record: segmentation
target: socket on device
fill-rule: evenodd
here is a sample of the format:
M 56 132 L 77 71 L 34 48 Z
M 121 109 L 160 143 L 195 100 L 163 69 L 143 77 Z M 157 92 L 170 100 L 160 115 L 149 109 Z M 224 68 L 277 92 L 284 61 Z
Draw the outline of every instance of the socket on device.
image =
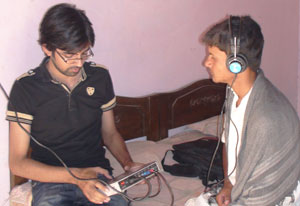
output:
M 141 168 L 135 171 L 126 172 L 116 177 L 112 180 L 109 182 L 110 186 L 117 190 L 121 192 L 123 192 L 133 186 L 139 183 L 145 179 L 152 177 L 155 173 L 163 171 L 162 170 L 160 166 L 157 162 L 153 162 L 146 164 Z

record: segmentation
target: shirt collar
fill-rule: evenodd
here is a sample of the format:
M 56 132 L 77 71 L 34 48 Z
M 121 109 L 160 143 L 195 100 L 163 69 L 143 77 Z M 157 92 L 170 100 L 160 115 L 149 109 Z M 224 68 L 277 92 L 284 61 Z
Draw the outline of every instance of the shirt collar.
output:
M 45 82 L 55 82 L 57 81 L 53 79 L 50 74 L 46 66 L 46 65 L 48 62 L 50 58 L 49 56 L 48 56 L 44 58 L 41 63 L 39 67 L 40 67 L 41 75 L 40 74 L 40 79 Z M 87 79 L 87 75 L 84 68 L 86 64 L 87 63 L 84 63 L 83 68 L 81 70 L 82 78 L 81 76 L 81 81 L 85 81 Z

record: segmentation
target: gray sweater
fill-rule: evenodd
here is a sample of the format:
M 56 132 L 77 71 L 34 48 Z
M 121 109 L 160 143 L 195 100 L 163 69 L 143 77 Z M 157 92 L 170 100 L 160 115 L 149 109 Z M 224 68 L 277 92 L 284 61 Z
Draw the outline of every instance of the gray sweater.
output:
M 246 108 L 243 128 L 242 133 L 242 141 L 240 151 L 237 162 L 236 175 L 236 183 L 233 188 L 231 196 L 232 200 L 231 205 L 251 205 L 260 206 L 275 205 L 281 201 L 285 196 L 290 195 L 295 188 L 300 177 L 300 139 L 299 118 L 292 106 L 283 94 L 268 81 L 261 70 L 259 70 Z M 227 114 L 230 114 L 230 105 L 232 104 L 233 94 L 229 91 L 228 95 L 229 106 Z M 226 131 L 226 142 L 228 142 L 228 129 Z M 228 128 L 228 120 L 226 124 Z

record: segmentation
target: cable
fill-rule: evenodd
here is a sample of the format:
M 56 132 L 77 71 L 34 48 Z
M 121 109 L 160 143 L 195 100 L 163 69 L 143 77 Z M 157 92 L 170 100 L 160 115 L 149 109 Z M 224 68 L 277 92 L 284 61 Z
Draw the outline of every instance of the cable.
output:
M 71 176 L 75 178 L 76 179 L 84 181 L 94 180 L 98 180 L 98 178 L 82 178 L 78 177 L 72 172 L 61 158 L 50 148 L 46 146 L 41 143 L 29 132 L 24 127 L 20 122 L 19 116 L 18 115 L 18 111 L 17 113 L 16 108 L 12 102 L 11 102 L 9 97 L 7 93 L 1 83 L 0 82 L 0 87 L 5 96 L 7 100 L 13 108 L 16 116 L 17 123 L 20 127 L 36 144 L 43 148 L 47 150 L 55 156 L 65 168 Z
M 147 198 L 152 198 L 156 196 L 160 193 L 161 189 L 161 178 L 165 184 L 166 185 L 171 196 L 171 202 L 170 206 L 173 206 L 174 204 L 174 194 L 170 186 L 167 182 L 163 175 L 158 172 L 155 172 L 154 175 L 156 176 L 158 184 L 158 188 L 157 192 L 153 195 L 151 195 L 152 190 L 152 186 L 148 178 L 143 177 L 144 181 L 147 183 L 148 189 L 147 193 L 143 196 L 141 197 L 137 197 L 133 198 L 128 196 L 127 194 L 120 192 L 114 188 L 104 181 L 100 180 L 104 185 L 109 187 L 111 188 L 119 194 L 123 196 L 125 198 L 129 200 L 129 204 L 136 201 L 141 201 Z
M 144 177 L 145 183 L 146 181 L 148 188 L 148 190 L 145 196 L 144 194 L 144 197 L 136 197 L 130 200 L 133 201 L 141 201 L 149 197 L 152 191 L 152 185 L 151 185 L 149 180 L 145 178 Z
M 101 182 L 104 185 L 110 188 L 130 201 L 141 201 L 145 199 L 146 198 L 151 198 L 157 196 L 160 192 L 161 187 L 161 183 L 160 178 L 162 178 L 167 186 L 171 194 L 172 200 L 171 206 L 174 204 L 174 195 L 170 187 L 165 179 L 161 174 L 155 173 L 156 178 L 157 176 L 158 186 L 158 192 L 151 196 L 150 195 L 152 191 L 152 186 L 149 181 L 148 179 L 144 178 L 144 180 L 147 184 L 148 188 L 148 190 L 145 196 L 143 197 L 130 198 L 129 196 L 117 190 L 109 184 L 102 180 L 96 177 L 97 178 L 82 178 L 78 177 L 72 172 L 61 158 L 50 148 L 46 146 L 41 143 L 29 132 L 23 126 L 20 122 L 18 114 L 15 107 L 10 100 L 10 99 L 7 93 L 1 83 L 0 82 L 0 87 L 6 98 L 13 108 L 16 116 L 17 123 L 20 127 L 36 144 L 52 153 L 61 163 L 63 165 L 70 175 L 76 179 L 83 181 L 93 180 L 97 180 Z
M 224 102 L 222 106 L 220 115 L 218 119 L 217 120 L 217 133 L 216 135 L 218 138 L 217 144 L 214 152 L 210 162 L 209 168 L 207 173 L 206 184 L 207 184 L 204 191 L 206 191 L 208 185 L 209 179 L 209 178 L 213 164 L 214 161 L 217 154 L 218 149 L 220 144 L 221 136 L 219 133 L 219 122 L 221 118 L 221 125 L 225 125 L 224 124 L 224 113 L 225 105 L 227 101 L 227 91 L 226 94 Z M 221 135 L 222 134 L 224 130 L 224 126 L 223 126 L 221 131 L 220 133 Z M 235 82 L 236 75 L 232 83 L 231 88 L 233 84 L 234 80 Z
M 158 185 L 158 189 L 156 193 L 153 195 L 151 195 L 152 190 L 152 186 L 150 182 L 147 178 L 144 178 L 144 181 L 147 183 L 148 189 L 147 194 L 141 197 L 138 197 L 132 198 L 127 195 L 124 195 L 126 198 L 132 202 L 137 201 L 141 201 L 147 198 L 152 198 L 156 196 L 160 193 L 161 189 L 161 181 L 159 175 L 158 171 L 157 173 L 156 171 L 154 174 L 156 177 Z
M 174 194 L 171 187 L 170 186 L 167 182 L 167 181 L 164 177 L 164 176 L 159 173 L 158 174 L 157 172 L 158 176 L 160 176 L 166 185 L 168 189 L 171 196 L 171 204 L 169 205 L 173 206 L 174 204 L 174 199 L 175 201 Z
M 139 201 L 143 200 L 147 198 L 151 198 L 156 196 L 160 193 L 161 189 L 161 181 L 160 179 L 161 177 L 169 190 L 171 194 L 172 200 L 171 206 L 173 206 L 174 202 L 174 195 L 171 188 L 170 187 L 165 179 L 160 173 L 156 172 L 155 175 L 157 177 L 158 185 L 158 191 L 153 195 L 151 195 L 152 189 L 152 185 L 151 185 L 149 180 L 148 179 L 143 177 L 144 181 L 147 183 L 148 189 L 147 193 L 144 197 L 140 197 L 132 198 L 125 194 L 117 190 L 109 184 L 106 182 L 96 177 L 97 178 L 82 178 L 78 177 L 72 172 L 61 158 L 50 148 L 46 146 L 41 143 L 28 131 L 24 127 L 20 122 L 19 116 L 18 115 L 18 111 L 17 113 L 16 108 L 12 103 L 8 95 L 1 83 L 0 82 L 0 87 L 6 98 L 10 104 L 13 108 L 16 116 L 17 123 L 20 127 L 36 144 L 52 153 L 61 163 L 72 177 L 81 181 L 97 180 L 101 182 L 104 185 L 110 188 L 122 196 L 126 198 L 130 201 Z
M 237 164 L 237 160 L 238 156 L 237 151 L 239 140 L 240 139 L 238 129 L 236 125 L 231 118 L 231 114 L 230 114 L 226 116 L 229 116 L 229 120 L 233 125 L 235 129 L 237 136 L 237 141 L 235 149 L 235 163 L 234 167 L 231 172 L 227 175 L 227 179 L 232 175 L 236 168 Z M 228 88 L 231 89 L 232 89 L 234 83 L 237 77 L 237 74 L 235 74 L 235 76 L 230 87 Z M 229 104 L 227 100 L 227 108 L 229 108 Z M 225 182 L 225 179 L 224 180 Z
M 223 119 L 223 117 L 225 105 L 226 100 L 225 100 L 222 107 L 220 116 L 217 121 L 217 135 L 218 139 L 216 147 L 213 154 L 212 158 L 210 162 L 209 168 L 207 174 L 206 182 L 206 186 L 204 190 L 205 191 L 207 190 L 209 179 L 211 171 L 213 164 L 214 161 L 218 151 L 221 140 L 221 135 L 219 137 L 219 120 L 220 118 L 222 122 L 221 125 L 223 125 L 224 124 Z M 223 127 L 221 133 L 222 135 L 222 133 L 224 129 Z
M 226 115 L 229 116 L 229 121 L 232 122 L 233 125 L 237 134 L 237 143 L 235 149 L 235 164 L 233 170 L 225 177 L 221 180 L 216 183 L 212 184 L 210 189 L 208 189 L 209 176 L 210 176 L 211 169 L 217 153 L 220 143 L 221 139 L 221 135 L 223 134 L 225 128 L 224 127 L 224 117 L 223 119 L 224 114 L 225 104 L 227 109 L 229 108 L 229 103 L 227 97 L 227 93 L 230 93 L 226 91 L 226 95 L 225 100 L 222 107 L 220 115 L 221 120 L 221 124 L 223 125 L 220 136 L 218 136 L 219 134 L 219 120 L 218 118 L 217 125 L 217 134 L 218 140 L 217 145 L 214 152 L 212 157 L 207 175 L 207 180 L 206 178 L 207 184 L 207 185 L 204 190 L 204 192 L 207 192 L 214 187 L 216 187 L 219 185 L 231 176 L 235 170 L 237 165 L 237 150 L 239 138 L 239 135 L 238 130 L 234 122 L 232 121 L 231 116 L 232 115 Z M 228 86 L 227 90 L 233 89 L 232 88 L 234 83 L 237 77 L 237 75 L 236 73 L 232 82 L 231 85 Z
M 161 189 L 161 181 L 159 176 L 158 178 L 158 173 L 155 173 L 156 179 L 157 179 L 158 187 L 157 193 L 156 193 L 153 195 L 149 196 L 149 198 L 151 198 L 155 197 L 160 193 Z
M 129 200 L 130 202 L 139 201 L 143 200 L 149 197 L 152 191 L 152 185 L 151 185 L 149 180 L 147 178 L 143 177 L 142 177 L 144 180 L 146 184 L 147 182 L 148 189 L 147 193 L 145 193 L 147 194 L 141 197 L 133 197 L 135 198 L 129 197 L 126 193 L 125 191 L 124 193 L 119 191 L 113 187 L 109 184 L 102 180 L 98 180 L 106 186 L 110 188 L 116 192 L 118 194 Z

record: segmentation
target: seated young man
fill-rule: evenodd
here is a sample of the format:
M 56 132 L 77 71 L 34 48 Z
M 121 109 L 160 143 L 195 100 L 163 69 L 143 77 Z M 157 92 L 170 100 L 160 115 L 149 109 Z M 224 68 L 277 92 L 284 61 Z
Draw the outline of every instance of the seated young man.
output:
M 207 45 L 208 55 L 204 63 L 215 83 L 227 83 L 227 95 L 225 105 L 225 119 L 223 137 L 224 144 L 223 153 L 223 164 L 225 176 L 224 185 L 216 198 L 218 205 L 248 205 L 262 206 L 287 205 L 292 202 L 298 185 L 299 194 L 300 166 L 299 162 L 300 156 L 300 139 L 299 118 L 295 110 L 287 99 L 265 76 L 260 66 L 264 41 L 260 27 L 250 16 L 231 16 L 209 29 L 205 34 L 202 40 Z
M 83 11 L 70 4 L 59 4 L 50 8 L 46 13 L 40 25 L 40 35 L 39 42 L 46 56 L 38 67 L 28 72 L 17 79 L 14 84 L 11 92 L 7 115 L 9 122 L 10 137 L 9 154 L 9 162 L 12 173 L 32 180 L 32 190 L 33 200 L 32 205 L 61 205 L 65 206 L 82 205 L 104 205 L 117 206 L 128 205 L 127 201 L 120 195 L 109 196 L 105 195 L 106 188 L 97 178 L 100 174 L 104 178 L 111 179 L 112 169 L 109 162 L 105 157 L 105 150 L 102 141 L 126 171 L 140 164 L 133 163 L 122 138 L 116 129 L 112 110 L 116 103 L 112 82 L 108 71 L 90 62 L 86 62 L 93 54 L 92 49 L 95 39 L 93 28 L 91 23 Z M 71 174 L 63 167 L 61 162 L 48 149 L 56 153 L 70 169 Z M 31 158 L 27 157 L 29 147 L 33 148 Z M 22 125 L 22 129 L 18 124 Z

